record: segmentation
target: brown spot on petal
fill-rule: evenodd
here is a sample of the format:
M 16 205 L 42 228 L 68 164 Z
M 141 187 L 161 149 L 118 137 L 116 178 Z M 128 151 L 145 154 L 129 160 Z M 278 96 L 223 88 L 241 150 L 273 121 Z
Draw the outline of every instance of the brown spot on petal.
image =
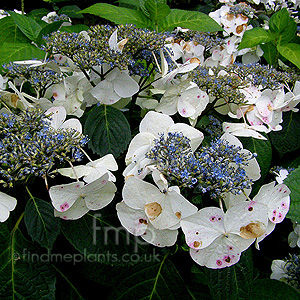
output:
M 125 39 L 124 39 L 117 44 L 118 47 L 120 51 L 122 51 L 125 45 L 128 41 L 128 38 L 127 38 Z
M 151 202 L 153 203 L 146 204 L 145 207 L 145 211 L 150 220 L 154 220 L 156 218 L 161 214 L 162 210 L 162 208 L 160 204 L 156 202 Z
M 227 20 L 229 21 L 233 20 L 235 16 L 233 15 L 235 14 L 231 14 L 227 13 Z
M 180 220 L 181 216 L 181 213 L 180 212 L 176 212 L 175 214 Z
M 134 175 L 129 175 L 125 177 L 125 181 L 130 177 L 134 177 Z
M 191 45 L 190 47 L 189 43 L 186 42 L 182 48 L 184 48 L 182 49 L 188 52 L 191 51 Z
M 143 224 L 148 225 L 148 224 L 147 220 L 141 218 L 140 220 L 139 218 L 139 223 Z
M 264 234 L 265 230 L 266 229 L 262 228 L 264 224 L 260 222 L 254 223 L 252 222 L 247 225 L 240 228 L 240 236 L 246 239 L 256 238 L 259 237 Z
M 193 56 L 190 60 L 190 63 L 196 63 L 200 64 L 201 62 L 198 58 L 194 57 Z
M 201 246 L 202 242 L 200 241 L 201 242 L 197 241 L 194 241 L 193 245 L 195 248 L 199 248 L 197 247 Z
M 253 104 L 249 106 L 245 113 L 246 114 L 248 112 L 250 112 L 254 110 L 254 105 Z
M 13 107 L 17 107 L 17 103 L 19 99 L 18 95 L 16 94 L 12 94 L 11 97 L 11 103 Z
M 240 16 L 242 20 L 246 21 L 247 22 L 248 21 L 248 17 L 242 14 L 237 15 Z
M 244 25 L 238 25 L 236 28 L 236 33 L 238 34 L 242 33 L 244 29 Z

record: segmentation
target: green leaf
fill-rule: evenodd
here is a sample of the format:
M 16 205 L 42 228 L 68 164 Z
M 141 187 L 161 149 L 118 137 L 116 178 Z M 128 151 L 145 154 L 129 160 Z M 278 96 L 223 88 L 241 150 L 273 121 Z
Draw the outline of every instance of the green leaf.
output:
M 140 6 L 139 0 L 118 0 L 119 6 L 133 8 L 138 9 Z
M 242 253 L 240 261 L 236 264 L 230 267 L 221 269 L 206 269 L 205 272 L 207 274 L 209 281 L 209 286 L 213 300 L 228 300 L 251 299 L 249 296 L 251 292 L 253 285 L 253 268 L 251 247 L 248 250 Z
M 281 281 L 272 279 L 259 279 L 254 281 L 252 295 L 251 300 L 260 300 L 264 299 L 273 300 L 293 300 L 300 299 L 300 294 L 296 289 Z
M 283 44 L 287 43 L 293 39 L 296 33 L 297 29 L 297 25 L 294 19 L 290 17 L 288 12 L 286 8 L 284 8 L 274 14 L 270 19 L 269 24 L 269 28 L 270 32 L 274 34 L 278 39 L 278 44 Z
M 280 54 L 285 58 L 294 64 L 299 68 L 300 68 L 300 45 L 295 43 L 289 43 L 283 46 L 279 45 L 277 45 L 277 48 Z
M 36 21 L 29 17 L 10 11 L 10 14 L 15 23 L 18 27 L 24 34 L 27 37 L 32 41 L 36 41 L 42 28 Z
M 193 30 L 205 32 L 222 31 L 222 27 L 214 20 L 207 15 L 203 13 L 199 12 L 182 10 L 176 9 L 171 9 L 171 11 L 160 23 L 159 21 L 159 26 L 158 30 L 162 32 L 168 30 L 172 30 L 176 27 L 181 26 L 179 27 L 187 28 Z
M 263 57 L 266 59 L 267 63 L 273 66 L 276 66 L 278 63 L 278 52 L 276 47 L 272 42 L 268 42 L 268 43 L 260 45 L 262 49 L 264 52 Z
M 50 10 L 45 8 L 41 8 L 39 9 L 35 9 L 31 11 L 27 14 L 26 15 L 35 18 L 33 19 L 37 19 L 41 20 L 42 17 L 48 15 L 46 14 L 50 13 Z
M 155 23 L 164 18 L 169 14 L 171 10 L 169 6 L 165 3 L 161 3 L 155 0 L 146 0 L 144 6 L 145 4 L 145 7 L 149 13 L 151 19 L 155 21 Z
M 24 221 L 28 232 L 34 241 L 36 241 L 43 247 L 51 249 L 57 237 L 60 232 L 60 219 L 54 216 L 54 210 L 51 204 L 43 200 L 35 198 L 31 198 L 27 203 L 25 209 Z
M 0 48 L 0 65 L 7 63 L 11 61 L 21 60 L 32 59 L 44 59 L 45 57 L 45 52 L 39 49 L 35 46 L 29 43 L 10 43 L 4 42 Z
M 43 27 L 39 33 L 39 35 L 36 40 L 38 44 L 40 44 L 44 43 L 43 36 L 46 36 L 51 33 L 58 30 L 62 24 L 64 22 L 62 21 L 56 21 L 58 22 L 53 22 L 49 24 L 47 24 Z
M 30 40 L 20 31 L 15 23 L 12 18 L 13 17 L 7 17 L 0 19 L 0 48 L 3 43 L 7 42 L 12 43 L 30 43 Z
M 239 50 L 246 48 L 250 48 L 258 45 L 262 43 L 267 43 L 271 41 L 272 41 L 273 37 L 270 33 L 262 28 L 258 27 L 245 31 L 241 42 L 238 47 Z
M 149 254 L 145 249 L 149 244 L 142 241 L 137 237 L 132 236 L 126 229 L 119 225 L 114 225 L 119 220 L 111 220 L 109 217 L 103 216 L 103 209 L 100 213 L 89 213 L 77 220 L 62 222 L 62 232 L 69 241 L 79 252 L 85 256 L 85 261 L 90 262 L 95 262 L 112 265 L 123 266 L 127 266 L 132 265 L 149 258 Z M 138 261 L 133 260 L 129 254 L 138 254 Z M 127 253 L 127 257 L 122 256 Z M 147 244 L 146 246 L 142 247 L 143 244 Z
M 140 11 L 123 7 L 119 7 L 105 3 L 97 3 L 79 12 L 88 13 L 101 17 L 117 24 L 134 24 L 140 28 L 151 28 L 153 23 L 149 18 Z
M 71 18 L 84 18 L 83 14 L 82 13 L 78 13 L 82 10 L 76 5 L 69 5 L 67 6 L 63 6 L 58 12 L 59 15 L 64 14 L 70 17 Z
M 285 183 L 291 191 L 290 198 L 291 199 L 289 213 L 288 211 L 287 217 L 297 222 L 300 222 L 300 167 L 298 167 L 298 168 L 291 172 L 288 176 L 284 181 L 284 185 Z
M 7 237 L 5 245 L 5 250 L 0 253 L 0 299 L 5 299 L 9 300 L 18 299 L 45 300 L 55 300 L 55 273 L 44 257 L 43 261 L 40 261 L 41 255 L 32 243 L 28 242 L 22 235 L 19 229 L 14 229 L 11 234 Z M 4 224 L 0 224 L 0 230 L 3 225 Z
M 151 263 L 139 265 L 129 270 L 126 277 L 122 277 L 120 283 L 113 291 L 108 300 L 143 300 L 141 299 L 156 300 L 160 299 L 167 300 L 185 300 L 189 299 L 188 294 L 183 281 L 175 267 L 165 256 L 161 262 Z
M 84 134 L 88 135 L 90 140 L 88 144 L 89 147 L 100 156 L 103 156 L 110 153 L 117 157 L 126 150 L 129 143 L 131 139 L 131 135 L 130 126 L 126 118 L 123 113 L 119 110 L 110 106 L 106 105 L 102 105 L 100 106 L 96 105 L 88 114 L 87 118 L 84 125 Z
M 300 114 L 290 111 L 283 114 L 282 130 L 278 131 L 273 131 L 270 133 L 270 137 L 272 144 L 281 156 L 287 153 L 291 152 L 300 148 L 300 138 L 299 140 L 300 132 Z

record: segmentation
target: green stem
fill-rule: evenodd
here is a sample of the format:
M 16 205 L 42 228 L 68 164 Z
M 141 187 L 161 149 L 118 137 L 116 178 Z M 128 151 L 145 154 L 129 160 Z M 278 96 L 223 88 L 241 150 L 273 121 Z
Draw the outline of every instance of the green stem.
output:
M 25 9 L 24 8 L 25 4 L 24 6 L 24 0 L 21 0 L 21 11 L 23 16 L 25 13 Z
M 31 199 L 34 199 L 33 195 L 32 195 L 27 186 L 25 186 L 26 190 L 28 193 Z

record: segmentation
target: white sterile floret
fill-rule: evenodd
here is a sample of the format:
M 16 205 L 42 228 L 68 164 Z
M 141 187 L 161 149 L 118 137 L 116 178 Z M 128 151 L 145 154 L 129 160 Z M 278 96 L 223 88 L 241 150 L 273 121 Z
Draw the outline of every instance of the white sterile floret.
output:
M 113 200 L 115 193 L 117 189 L 113 182 L 109 181 L 109 176 L 107 173 L 102 176 L 96 180 L 86 185 L 82 182 L 75 182 L 67 184 L 58 185 L 50 187 L 49 193 L 52 203 L 55 209 L 54 211 L 54 215 L 61 218 L 68 220 L 75 220 L 80 218 L 86 214 L 90 210 L 98 210 L 106 206 Z
M 224 213 L 220 208 L 212 207 L 207 207 L 202 209 L 195 214 L 181 221 L 181 226 L 185 236 L 186 242 L 190 248 L 190 254 L 193 260 L 200 265 L 215 269 L 220 268 L 228 267 L 238 262 L 240 258 L 241 252 L 245 250 L 254 242 L 256 238 L 262 235 L 266 230 L 268 221 L 266 205 L 252 201 L 245 201 L 232 206 Z
M 125 159 L 127 166 L 123 173 L 125 177 L 130 175 L 139 176 L 143 178 L 148 174 L 147 165 L 152 161 L 145 156 L 150 150 L 154 143 L 154 140 L 158 138 L 160 134 L 166 134 L 169 132 L 181 132 L 186 137 L 190 139 L 190 144 L 193 151 L 195 151 L 201 143 L 204 137 L 203 133 L 196 129 L 184 123 L 175 123 L 170 116 L 157 112 L 149 111 L 142 120 L 139 126 L 139 133 L 134 137 L 130 143 Z
M 50 122 L 50 126 L 57 130 L 58 129 L 63 129 L 61 128 L 68 129 L 66 128 L 73 129 L 74 129 L 80 133 L 82 133 L 82 126 L 79 120 L 74 118 L 69 119 L 65 121 L 67 113 L 66 112 L 65 108 L 63 106 L 59 106 L 57 107 L 52 107 L 48 109 L 45 113 L 46 116 L 49 116 Z
M 75 179 L 83 177 L 83 179 L 86 183 L 90 183 L 94 181 L 99 178 L 106 173 L 110 174 L 109 175 L 109 181 L 115 181 L 116 179 L 114 175 L 109 171 L 115 171 L 119 168 L 116 161 L 112 154 L 108 154 L 94 161 L 90 161 L 85 165 L 79 165 L 72 168 L 62 168 L 57 170 L 61 175 L 69 177 Z
M 17 200 L 13 197 L 6 194 L 2 192 L 0 192 L 0 222 L 3 222 L 7 220 L 9 216 L 10 212 L 14 210 L 16 206 L 17 202 Z
M 191 118 L 189 119 L 196 120 L 199 115 L 203 112 L 209 102 L 209 98 L 206 92 L 199 89 L 198 86 L 189 80 L 185 80 L 177 84 L 173 84 L 168 87 L 160 101 L 160 103 L 156 106 L 155 110 L 164 113 L 168 115 L 173 115 L 178 112 L 182 117 Z
M 117 204 L 116 208 L 119 219 L 122 225 L 132 234 L 136 236 L 140 236 L 149 243 L 160 247 L 171 246 L 176 242 L 178 232 L 177 230 L 180 226 L 180 220 L 197 213 L 197 207 L 192 204 L 181 195 L 177 187 L 170 187 L 163 191 L 161 191 L 155 186 L 135 177 L 129 177 L 126 181 L 122 193 L 123 201 Z
M 285 184 L 281 184 L 275 185 L 277 183 L 274 181 L 270 183 L 263 185 L 260 189 L 258 193 L 252 200 L 265 204 L 268 208 L 268 212 L 269 220 L 273 223 L 278 223 L 282 222 L 288 212 L 290 204 L 290 190 Z
M 296 223 L 293 226 L 294 230 L 289 234 L 288 239 L 289 246 L 293 248 L 297 246 L 300 248 L 300 225 Z
M 118 29 L 116 29 L 111 35 L 109 39 L 109 45 L 110 49 L 115 51 L 116 52 L 122 53 L 122 51 L 124 47 L 128 40 L 128 38 L 122 39 L 119 43 L 117 40 L 117 35 Z
M 95 67 L 95 70 L 101 73 L 106 74 L 105 79 L 99 82 L 99 77 L 96 81 L 98 81 L 97 85 L 93 88 L 92 88 L 90 92 L 92 96 L 98 100 L 102 104 L 106 104 L 110 105 L 115 103 L 123 98 L 131 97 L 139 91 L 139 86 L 137 82 L 130 76 L 128 70 L 120 70 L 119 68 L 115 68 L 110 71 L 109 65 L 104 64 L 100 67 Z
M 263 125 L 257 125 L 251 126 L 246 123 L 234 123 L 224 122 L 222 126 L 223 126 L 223 131 L 226 132 L 230 133 L 235 136 L 246 137 L 253 137 L 259 139 L 266 140 L 268 139 L 261 134 L 258 132 L 264 132 L 266 133 L 270 131 Z
M 6 85 L 7 85 L 8 78 L 6 78 L 1 75 L 0 76 L 0 91 L 2 91 L 6 89 Z
M 271 182 L 271 183 L 263 185 L 260 189 L 258 193 L 252 200 L 265 204 L 268 208 L 268 219 L 269 217 L 268 226 L 266 232 L 262 236 L 258 238 L 256 243 L 256 247 L 259 248 L 258 243 L 262 240 L 274 230 L 276 224 L 282 222 L 288 212 L 290 204 L 290 191 L 285 184 L 281 184 L 275 185 L 275 181 Z
M 273 260 L 272 263 L 271 267 L 272 273 L 270 276 L 271 279 L 279 280 L 283 280 L 281 279 L 284 278 L 288 277 L 286 266 L 286 262 L 283 260 Z
M 279 185 L 280 184 L 284 182 L 284 181 L 287 177 L 289 173 L 289 171 L 285 169 L 282 169 L 278 172 L 280 173 L 276 173 L 274 172 L 277 175 L 275 179 Z
M 295 107 L 300 101 L 300 81 L 296 81 L 294 86 L 293 91 L 286 93 L 285 98 L 288 103 L 287 104 L 282 110 L 284 111 L 288 111 L 291 110 L 294 112 L 298 112 L 299 109 Z
M 92 86 L 83 73 L 79 72 L 75 74 L 66 78 L 61 83 L 52 85 L 46 92 L 46 98 L 54 98 L 53 104 L 56 106 L 64 106 L 68 114 L 74 115 L 78 117 L 81 117 L 84 111 L 81 108 L 84 98 L 84 94 L 92 88 Z

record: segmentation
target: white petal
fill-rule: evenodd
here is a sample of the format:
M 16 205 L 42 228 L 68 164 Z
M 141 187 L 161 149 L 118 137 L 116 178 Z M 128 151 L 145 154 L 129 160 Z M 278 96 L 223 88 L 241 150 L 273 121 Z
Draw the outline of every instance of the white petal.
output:
M 109 175 L 107 173 L 102 176 L 96 180 L 88 184 L 84 187 L 84 197 L 86 204 L 87 207 L 92 210 L 97 210 L 102 208 L 106 206 L 113 200 L 116 190 L 116 186 L 112 182 L 107 179 L 109 179 Z
M 239 147 L 242 149 L 243 149 L 243 145 L 238 138 L 237 138 L 233 135 L 228 132 L 226 132 L 220 137 L 220 139 L 227 141 L 229 145 L 231 145 Z
M 149 168 L 152 172 L 151 174 L 154 182 L 158 188 L 159 188 L 161 192 L 166 192 L 168 189 L 168 182 L 164 175 L 159 171 L 157 170 L 155 166 L 149 166 Z
M 54 129 L 58 129 L 63 123 L 66 118 L 66 111 L 64 107 L 62 106 L 58 106 L 56 107 L 52 107 L 48 109 L 45 113 L 46 116 L 51 115 L 49 118 L 51 121 L 51 125 Z
M 162 49 L 160 49 L 161 64 L 161 68 L 162 76 L 163 78 L 168 72 L 168 65 L 167 60 L 166 60 Z
M 8 211 L 11 211 L 15 209 L 17 202 L 16 198 L 13 197 L 2 192 L 0 192 L 0 204 L 4 206 Z
M 155 229 L 150 223 L 146 231 L 142 236 L 143 239 L 149 243 L 159 247 L 163 247 L 170 246 L 174 245 L 177 239 L 178 231 L 176 230 L 168 230 L 170 229 L 161 230 Z
M 122 192 L 123 200 L 126 204 L 132 208 L 137 209 L 145 209 L 145 204 L 155 202 L 160 202 L 163 197 L 162 193 L 160 192 L 158 188 L 151 184 L 134 177 L 129 177 L 126 181 Z
M 144 234 L 148 226 L 148 219 L 144 211 L 145 210 L 138 210 L 131 208 L 128 206 L 122 201 L 116 205 L 117 213 L 119 219 L 123 227 L 127 229 L 130 233 L 136 236 L 140 236 L 140 235 Z
M 170 127 L 169 132 L 182 132 L 183 135 L 191 140 L 190 143 L 192 150 L 195 151 L 204 139 L 204 134 L 198 130 L 184 123 L 176 123 Z
M 51 197 L 52 204 L 56 210 L 60 212 L 64 212 L 70 208 L 76 201 L 80 196 L 82 187 L 84 186 L 84 182 L 72 182 L 74 183 L 60 185 L 52 186 L 49 191 L 50 199 Z
M 88 167 L 84 165 L 79 165 L 74 167 L 77 177 L 80 178 L 84 176 L 87 176 L 90 172 L 90 167 Z M 62 168 L 57 170 L 61 175 L 74 179 L 76 179 L 76 177 L 72 168 Z
M 116 50 L 117 44 L 117 35 L 118 29 L 116 29 L 111 35 L 108 42 L 109 46 L 112 50 Z
M 189 102 L 184 100 L 180 98 L 177 103 L 177 109 L 179 113 L 182 117 L 191 117 L 195 112 L 196 111 L 194 106 L 189 103 Z
M 118 170 L 118 165 L 113 155 L 112 154 L 108 154 L 92 162 L 90 162 L 86 165 L 89 165 L 97 167 L 99 166 L 103 166 L 109 170 L 114 171 Z
M 176 103 L 177 105 L 177 99 L 173 97 L 167 97 L 163 96 L 160 100 L 159 104 L 155 107 L 155 110 L 159 112 L 161 112 L 167 115 L 173 115 L 177 113 L 177 108 Z
M 136 160 L 137 151 L 142 147 L 145 147 L 143 148 L 147 153 L 150 149 L 150 147 L 153 141 L 156 137 L 156 136 L 151 133 L 145 132 L 140 132 L 142 133 L 138 133 L 131 141 L 129 145 L 127 153 L 125 159 L 126 164 L 128 164 L 132 162 L 132 160 Z
M 97 84 L 90 92 L 92 95 L 94 97 L 101 103 L 110 105 L 115 103 L 122 98 L 114 91 L 113 84 L 112 82 L 105 79 Z
M 2 205 L 2 203 L 0 203 L 0 222 L 5 222 L 9 217 L 10 212 L 9 211 L 6 206 Z
M 280 184 L 275 186 L 275 182 L 274 181 L 270 183 L 263 185 L 260 189 L 258 193 L 253 200 L 263 203 L 268 206 L 268 214 L 270 221 L 274 223 L 278 223 L 282 222 L 286 215 L 289 209 L 290 201 L 290 196 L 289 198 L 290 191 L 285 184 Z
M 240 235 L 246 239 L 254 239 L 262 235 L 266 231 L 268 223 L 268 209 L 266 205 L 253 201 L 248 201 L 244 202 L 241 202 L 233 206 L 228 209 L 225 215 L 224 221 L 225 227 L 227 232 L 234 233 Z
M 248 160 L 248 165 L 243 166 L 247 176 L 254 181 L 257 181 L 260 177 L 260 167 L 256 159 L 256 158 L 253 157 L 252 159 Z M 252 157 L 252 153 L 248 150 L 247 149 L 243 149 L 239 152 L 245 154 L 248 158 L 251 157 Z
M 224 236 L 220 236 L 207 247 L 203 249 L 190 249 L 190 254 L 193 260 L 200 265 L 208 267 L 208 268 L 217 269 L 231 266 L 239 261 L 241 253 L 241 250 L 229 240 Z
M 266 230 L 264 234 L 261 236 L 257 238 L 256 243 L 256 248 L 259 249 L 259 242 L 260 242 L 272 232 L 275 228 L 276 224 L 275 224 L 270 221 L 268 221 L 268 225 Z
M 208 246 L 217 238 L 225 233 L 224 222 L 224 214 L 221 209 L 214 207 L 207 207 L 200 210 L 195 214 L 181 221 L 181 226 L 183 231 L 185 235 L 186 242 L 189 247 L 196 249 L 202 249 Z
M 142 120 L 139 126 L 139 131 L 142 132 L 146 132 L 151 133 L 156 137 L 157 137 L 159 133 L 166 133 L 170 127 L 174 124 L 174 122 L 170 116 L 160 113 L 152 111 L 149 111 Z
M 168 229 L 179 224 L 180 219 L 176 216 L 170 201 L 170 197 L 165 196 L 167 195 L 162 195 L 164 199 L 157 201 L 153 200 L 153 202 L 155 202 L 159 204 L 162 211 L 161 212 L 158 216 L 153 219 L 151 216 L 148 216 L 152 225 L 157 229 L 161 230 Z M 146 214 L 147 216 L 147 211 Z
M 258 132 L 254 130 L 257 127 L 253 126 L 251 127 L 246 125 L 242 123 L 232 123 L 224 122 L 223 125 L 223 130 L 226 132 L 228 132 L 235 136 L 249 137 L 253 137 L 258 139 L 267 140 L 267 138 L 266 138 Z M 260 129 L 262 129 L 261 126 Z
M 166 195 L 167 201 L 170 201 L 173 211 L 179 220 L 186 218 L 192 215 L 197 213 L 198 210 L 196 206 L 191 203 L 179 193 L 174 189 L 168 191 Z
M 87 207 L 83 198 L 79 197 L 77 201 L 67 210 L 62 212 L 63 211 L 60 211 L 54 210 L 54 214 L 57 218 L 58 217 L 68 220 L 76 220 L 80 218 L 86 214 L 89 210 Z
M 137 93 L 139 90 L 139 86 L 137 82 L 128 75 L 125 73 L 120 73 L 113 82 L 113 86 L 114 90 L 119 97 L 123 98 L 130 97 Z
M 272 273 L 270 277 L 272 279 L 280 280 L 282 277 L 286 277 L 288 276 L 285 271 L 285 261 L 281 260 L 273 260 L 271 267 Z
M 82 133 L 82 126 L 79 120 L 74 118 L 70 118 L 72 119 L 69 119 L 63 123 L 60 127 L 61 128 L 63 128 L 68 129 L 66 128 L 74 129 L 80 133 Z

